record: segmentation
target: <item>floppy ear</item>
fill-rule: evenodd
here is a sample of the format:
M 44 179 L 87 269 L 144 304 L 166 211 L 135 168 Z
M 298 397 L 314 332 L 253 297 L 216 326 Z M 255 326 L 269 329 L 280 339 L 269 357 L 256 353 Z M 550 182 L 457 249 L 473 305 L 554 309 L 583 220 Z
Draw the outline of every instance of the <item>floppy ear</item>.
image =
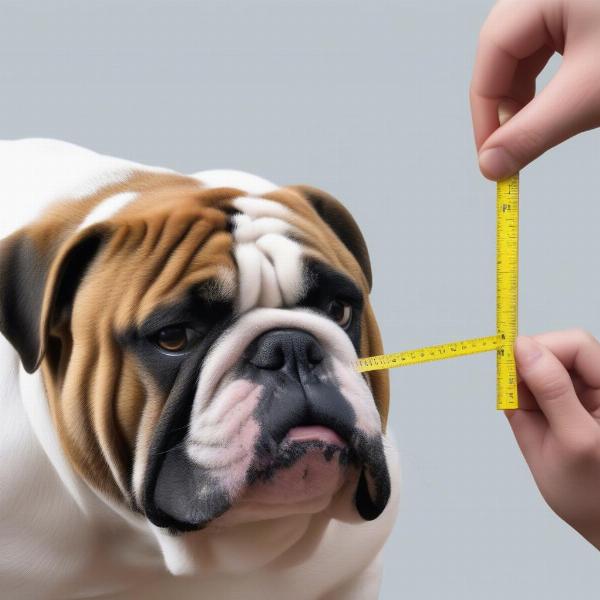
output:
M 319 215 L 329 226 L 355 257 L 366 278 L 370 291 L 372 287 L 372 273 L 368 249 L 359 227 L 350 212 L 337 199 L 320 189 L 303 185 L 295 185 L 289 187 L 302 195 L 312 206 Z
M 0 331 L 16 349 L 27 372 L 32 373 L 37 369 L 44 356 L 48 334 L 51 325 L 64 315 L 69 309 L 78 285 L 98 250 L 106 233 L 102 227 L 94 226 L 72 236 L 62 243 L 52 235 L 41 234 L 33 227 L 20 230 L 0 242 Z

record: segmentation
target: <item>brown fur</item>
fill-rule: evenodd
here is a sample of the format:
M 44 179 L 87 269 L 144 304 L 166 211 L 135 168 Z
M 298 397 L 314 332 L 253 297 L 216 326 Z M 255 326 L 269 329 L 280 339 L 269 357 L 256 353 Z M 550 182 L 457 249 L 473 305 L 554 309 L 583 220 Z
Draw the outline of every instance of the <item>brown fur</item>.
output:
M 139 172 L 126 181 L 108 186 L 87 197 L 58 204 L 24 231 L 44 256 L 53 255 L 47 278 L 41 320 L 43 337 L 48 338 L 47 349 L 42 340 L 43 374 L 53 416 L 62 444 L 71 462 L 84 478 L 110 496 L 134 503 L 130 484 L 134 460 L 143 461 L 164 401 L 150 377 L 144 375 L 134 357 L 124 354 L 115 336 L 140 323 L 158 307 L 175 302 L 192 285 L 210 278 L 237 273 L 232 254 L 232 235 L 226 230 L 228 209 L 232 199 L 245 194 L 235 189 L 204 189 L 196 180 L 182 176 Z M 369 283 L 355 257 L 321 218 L 298 189 L 283 188 L 265 196 L 290 208 L 296 214 L 292 222 L 308 255 L 321 259 L 350 276 L 362 289 L 365 299 L 362 327 L 361 354 L 365 356 L 382 353 L 380 336 L 368 298 Z M 106 239 L 77 289 L 71 313 L 62 319 L 53 314 L 54 289 L 59 285 L 62 264 L 90 231 L 100 232 Z M 138 191 L 139 197 L 107 221 L 77 233 L 76 227 L 96 205 L 109 196 L 123 191 Z M 375 372 L 368 375 L 384 429 L 387 419 L 389 390 L 387 372 Z

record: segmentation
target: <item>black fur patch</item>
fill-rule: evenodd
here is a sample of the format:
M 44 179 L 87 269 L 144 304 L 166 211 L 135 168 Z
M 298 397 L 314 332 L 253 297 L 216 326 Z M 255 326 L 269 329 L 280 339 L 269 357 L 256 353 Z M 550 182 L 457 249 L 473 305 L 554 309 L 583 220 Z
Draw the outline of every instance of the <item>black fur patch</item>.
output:
M 311 450 L 316 449 L 321 450 L 325 459 L 329 463 L 337 454 L 339 466 L 343 466 L 347 465 L 351 462 L 356 463 L 356 458 L 352 449 L 347 447 L 343 447 L 320 440 L 308 440 L 304 441 L 284 441 L 280 446 L 273 460 L 261 469 L 255 466 L 249 468 L 246 481 L 249 486 L 258 481 L 265 482 L 271 480 L 279 469 L 290 468 Z
M 308 260 L 304 266 L 304 280 L 306 284 L 305 291 L 302 297 L 298 302 L 298 306 L 306 307 L 313 309 L 327 317 L 326 309 L 329 303 L 334 300 L 343 300 L 352 306 L 353 312 L 352 320 L 346 331 L 358 354 L 360 347 L 361 328 L 360 323 L 364 300 L 361 292 L 354 282 L 346 276 L 325 263 L 315 260 Z
M 0 251 L 0 330 L 17 351 L 27 372 L 31 373 L 37 368 L 42 356 L 46 341 L 45 337 L 53 322 L 69 317 L 74 296 L 81 281 L 104 240 L 104 236 L 101 232 L 93 231 L 74 246 L 63 260 L 53 289 L 48 289 L 48 276 L 55 251 L 43 254 L 36 249 L 34 241 L 25 234 L 4 241 Z M 47 322 L 42 323 L 42 310 L 46 296 L 48 296 L 50 309 Z
M 182 447 L 188 431 L 192 406 L 199 374 L 208 351 L 231 322 L 231 303 L 213 298 L 208 302 L 205 289 L 191 289 L 184 301 L 176 305 L 158 308 L 139 329 L 133 329 L 122 335 L 120 341 L 134 352 L 141 364 L 168 396 L 150 447 L 143 488 L 142 510 L 155 525 L 177 531 L 186 531 L 198 529 L 227 510 L 230 504 L 229 498 L 206 469 L 190 460 Z M 165 353 L 152 340 L 152 333 L 161 328 L 184 322 L 202 334 L 190 349 L 181 353 Z M 200 498 L 199 490 L 207 490 Z
M 4 242 L 0 256 L 0 330 L 18 352 L 25 368 L 29 372 L 33 372 L 37 365 L 41 341 L 40 321 L 46 281 L 49 265 L 48 260 L 37 251 L 33 241 L 25 235 Z

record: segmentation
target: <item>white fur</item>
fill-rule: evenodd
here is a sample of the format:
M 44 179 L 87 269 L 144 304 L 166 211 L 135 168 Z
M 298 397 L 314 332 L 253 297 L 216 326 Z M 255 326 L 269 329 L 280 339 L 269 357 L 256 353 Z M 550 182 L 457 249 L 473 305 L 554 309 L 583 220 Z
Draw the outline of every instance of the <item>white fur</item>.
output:
M 242 190 L 250 194 L 259 195 L 274 191 L 278 186 L 271 182 L 258 176 L 249 173 L 236 170 L 219 169 L 215 170 L 207 170 L 195 173 L 191 176 L 201 181 L 205 185 L 210 188 L 223 187 L 230 187 Z
M 122 192 L 106 198 L 93 209 L 80 224 L 79 229 L 83 229 L 96 223 L 110 219 L 112 217 L 128 204 L 137 198 L 138 194 L 134 192 Z
M 391 530 L 396 515 L 398 499 L 398 461 L 393 439 L 385 437 L 385 449 L 392 480 L 392 497 L 384 513 L 372 522 L 349 524 L 320 515 L 300 515 L 174 537 L 93 491 L 72 469 L 61 448 L 54 428 L 39 372 L 29 375 L 24 371 L 12 346 L 0 335 L 0 520 L 0 598 L 27 600 L 101 597 L 125 600 L 140 598 L 147 600 L 213 598 L 243 598 L 249 600 L 284 597 L 293 600 L 376 599 L 381 571 L 379 553 Z M 67 143 L 48 140 L 0 141 L 0 237 L 29 222 L 52 201 L 93 192 L 100 186 L 122 181 L 135 169 L 166 171 L 100 155 Z M 247 191 L 258 195 L 270 187 L 249 175 L 246 180 L 256 187 Z M 174 578 L 171 573 L 196 573 L 188 578 Z M 232 176 L 228 185 L 241 186 Z M 340 351 L 344 361 L 353 357 Z M 262 214 L 269 217 L 281 218 L 281 214 Z
M 257 306 L 270 307 L 278 307 L 282 305 L 293 305 L 300 297 L 303 289 L 302 248 L 298 243 L 286 236 L 292 229 L 285 219 L 289 216 L 289 211 L 284 207 L 268 200 L 249 197 L 235 199 L 233 205 L 244 212 L 234 217 L 234 254 L 238 268 L 239 289 L 237 309 L 241 314 Z
M 257 308 L 242 316 L 220 339 L 213 347 L 205 359 L 193 404 L 190 431 L 192 441 L 197 431 L 202 431 L 202 422 L 207 419 L 213 424 L 219 423 L 218 413 L 222 411 L 222 407 L 212 403 L 216 396 L 215 392 L 223 377 L 238 363 L 243 352 L 251 342 L 263 333 L 273 328 L 292 328 L 301 329 L 314 335 L 323 347 L 325 355 L 331 363 L 333 373 L 340 386 L 352 391 L 349 401 L 353 402 L 359 426 L 368 436 L 380 432 L 380 420 L 368 387 L 364 379 L 354 368 L 357 358 L 355 350 L 346 333 L 332 321 L 309 309 L 293 309 Z
M 0 238 L 4 237 L 16 229 L 31 221 L 52 202 L 69 198 L 77 198 L 93 193 L 104 185 L 124 181 L 135 169 L 160 173 L 172 172 L 166 169 L 147 166 L 121 159 L 105 156 L 69 143 L 50 139 L 25 139 L 16 141 L 0 141 L 0 187 L 2 202 L 2 212 L 0 220 Z
M 285 220 L 290 214 L 289 209 L 283 205 L 277 202 L 268 199 L 249 196 L 243 196 L 236 198 L 233 202 L 233 206 L 245 214 L 255 219 L 262 217 L 272 217 Z

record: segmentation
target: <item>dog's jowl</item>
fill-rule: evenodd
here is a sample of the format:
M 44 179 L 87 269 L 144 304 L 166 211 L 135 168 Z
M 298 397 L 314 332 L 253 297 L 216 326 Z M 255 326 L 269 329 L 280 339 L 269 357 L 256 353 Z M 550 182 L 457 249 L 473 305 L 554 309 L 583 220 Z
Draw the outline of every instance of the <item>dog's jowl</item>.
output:
M 187 175 L 103 156 L 69 144 L 47 140 L 0 142 L 1 241 L 0 246 L 0 399 L 6 417 L 0 421 L 0 540 L 0 596 L 10 598 L 68 598 L 98 596 L 114 598 L 263 598 L 267 595 L 294 599 L 375 598 L 379 587 L 382 548 L 396 517 L 399 483 L 396 450 L 386 426 L 388 407 L 387 372 L 356 373 L 355 358 L 383 352 L 369 297 L 373 278 L 365 241 L 355 221 L 342 204 L 324 192 L 304 186 L 280 187 L 258 177 L 235 171 L 208 171 Z

